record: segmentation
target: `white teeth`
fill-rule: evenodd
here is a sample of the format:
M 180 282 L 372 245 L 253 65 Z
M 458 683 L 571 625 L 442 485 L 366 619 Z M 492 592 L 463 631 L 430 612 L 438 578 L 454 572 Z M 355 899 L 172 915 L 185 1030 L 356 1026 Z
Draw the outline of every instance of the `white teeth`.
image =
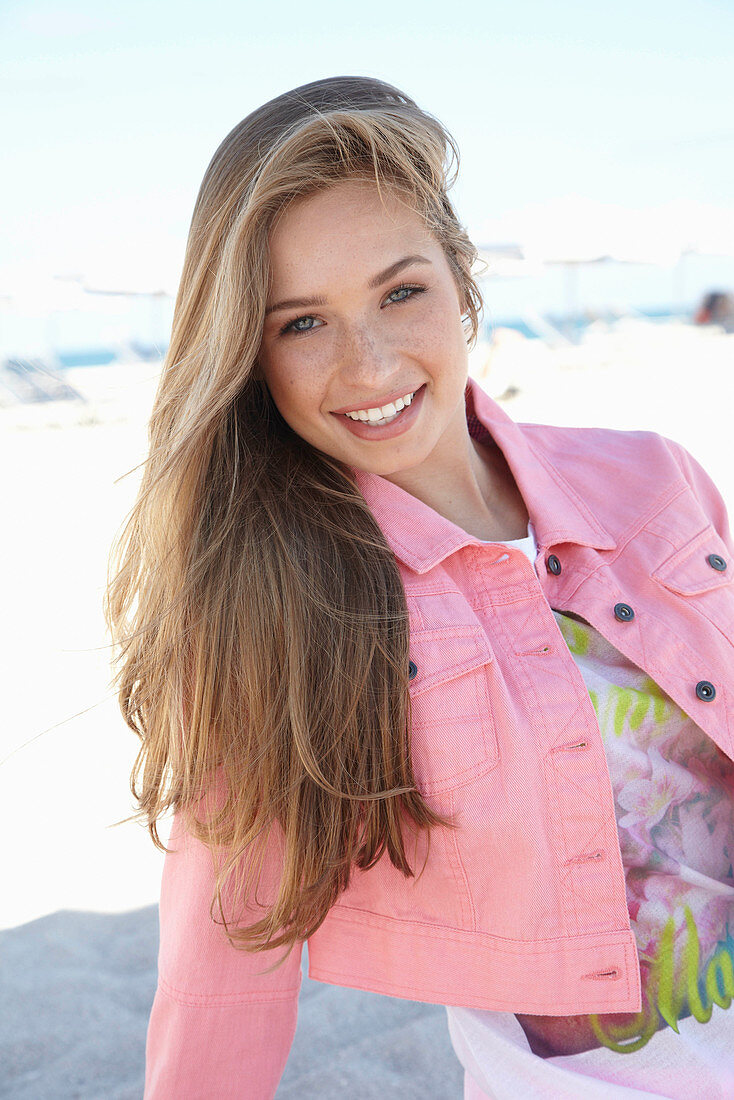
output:
M 375 408 L 350 412 L 343 414 L 354 420 L 373 423 L 382 423 L 387 422 L 395 417 L 398 413 L 411 404 L 415 391 L 381 408 Z

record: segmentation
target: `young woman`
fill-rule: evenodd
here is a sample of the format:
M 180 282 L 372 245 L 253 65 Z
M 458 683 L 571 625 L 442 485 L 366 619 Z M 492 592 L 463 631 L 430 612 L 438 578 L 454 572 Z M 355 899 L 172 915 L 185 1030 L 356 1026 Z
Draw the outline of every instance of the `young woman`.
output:
M 120 543 L 107 611 L 119 648 L 122 713 L 142 740 L 131 788 L 165 861 L 160 902 L 159 982 L 148 1029 L 146 1100 L 274 1097 L 294 1036 L 304 941 L 312 979 L 446 1006 L 451 1039 L 465 1070 L 465 1097 L 706 1097 L 734 1096 L 733 956 L 727 923 L 734 910 L 732 797 L 734 793 L 734 550 L 722 497 L 685 448 L 655 433 L 514 423 L 468 376 L 468 351 L 477 333 L 482 302 L 471 272 L 477 255 L 447 197 L 454 142 L 440 124 L 397 89 L 375 79 L 342 77 L 316 82 L 281 95 L 249 115 L 223 141 L 207 170 L 194 212 L 168 350 L 150 423 L 150 448 L 139 496 Z M 168 850 L 158 838 L 156 822 L 174 811 Z

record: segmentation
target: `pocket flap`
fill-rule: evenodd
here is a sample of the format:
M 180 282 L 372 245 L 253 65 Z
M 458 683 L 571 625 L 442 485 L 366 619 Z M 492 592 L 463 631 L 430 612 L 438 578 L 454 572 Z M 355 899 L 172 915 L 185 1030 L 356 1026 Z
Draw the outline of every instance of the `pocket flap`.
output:
M 410 657 L 417 669 L 416 675 L 410 682 L 410 694 L 415 696 L 444 682 L 449 681 L 473 669 L 487 664 L 493 660 L 493 653 L 481 626 L 466 625 L 410 632 Z
M 652 572 L 651 576 L 669 590 L 681 595 L 691 596 L 703 593 L 730 584 L 734 575 L 734 566 L 729 549 L 712 525 L 702 531 Z M 726 563 L 726 569 L 717 569 L 708 561 L 712 555 Z

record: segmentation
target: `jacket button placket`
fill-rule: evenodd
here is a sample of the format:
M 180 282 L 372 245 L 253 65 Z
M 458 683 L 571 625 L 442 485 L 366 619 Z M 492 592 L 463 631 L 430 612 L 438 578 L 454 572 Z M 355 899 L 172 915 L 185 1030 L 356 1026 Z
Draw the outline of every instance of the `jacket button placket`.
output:
M 555 849 L 561 856 L 565 889 L 561 892 L 568 928 L 582 929 L 599 891 L 609 893 L 613 871 L 610 865 L 609 846 L 616 843 L 616 829 L 608 823 L 614 820 L 613 802 L 600 801 L 598 781 L 599 755 L 604 753 L 592 704 L 583 682 L 579 686 L 588 723 L 584 729 L 582 714 L 572 695 L 568 696 L 568 715 L 571 720 L 551 749 L 552 773 L 556 777 L 559 815 L 553 822 L 557 827 L 552 839 Z M 598 970 L 577 975 L 583 983 L 592 978 L 601 981 L 622 978 L 623 972 L 619 959 L 600 957 Z M 558 555 L 549 554 L 545 561 L 547 573 L 558 578 L 564 569 Z M 627 622 L 635 616 L 628 604 L 617 604 L 615 611 L 621 620 Z M 622 920 L 627 911 L 624 894 L 617 896 L 618 919 Z M 558 659 L 574 662 L 569 653 L 559 650 Z M 621 853 L 617 858 L 621 874 Z M 560 824 L 561 820 L 568 822 L 565 827 Z
M 716 698 L 716 689 L 714 684 L 707 680 L 701 680 L 695 686 L 695 694 L 701 701 L 710 702 Z M 634 619 L 635 615 L 634 609 L 627 603 L 621 601 L 614 604 L 613 611 L 615 617 L 619 622 L 628 623 Z M 727 561 L 718 554 L 709 554 L 706 559 L 709 566 L 717 571 L 722 572 L 727 569 Z M 557 577 L 562 571 L 561 563 L 556 555 L 550 554 L 546 560 L 546 570 Z M 585 858 L 603 858 L 604 852 L 596 852 L 590 857 L 577 856 L 579 862 Z

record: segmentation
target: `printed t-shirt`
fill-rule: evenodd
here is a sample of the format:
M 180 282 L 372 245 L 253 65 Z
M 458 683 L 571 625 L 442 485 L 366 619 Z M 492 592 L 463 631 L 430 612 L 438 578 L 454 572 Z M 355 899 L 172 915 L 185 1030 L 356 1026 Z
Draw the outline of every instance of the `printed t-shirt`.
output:
M 451 1042 L 467 1073 L 465 1100 L 516 1100 L 517 1096 L 546 1100 L 630 1100 L 634 1097 L 663 1097 L 675 1100 L 731 1100 L 734 1096 L 734 975 L 734 764 L 641 668 L 633 664 L 584 620 L 553 609 L 554 618 L 587 686 L 598 720 L 612 785 L 631 925 L 638 946 L 642 983 L 642 1012 L 633 1014 L 533 1017 L 523 1025 L 515 1014 L 446 1006 Z M 534 567 L 538 549 L 531 521 L 525 538 L 503 543 L 525 553 Z

